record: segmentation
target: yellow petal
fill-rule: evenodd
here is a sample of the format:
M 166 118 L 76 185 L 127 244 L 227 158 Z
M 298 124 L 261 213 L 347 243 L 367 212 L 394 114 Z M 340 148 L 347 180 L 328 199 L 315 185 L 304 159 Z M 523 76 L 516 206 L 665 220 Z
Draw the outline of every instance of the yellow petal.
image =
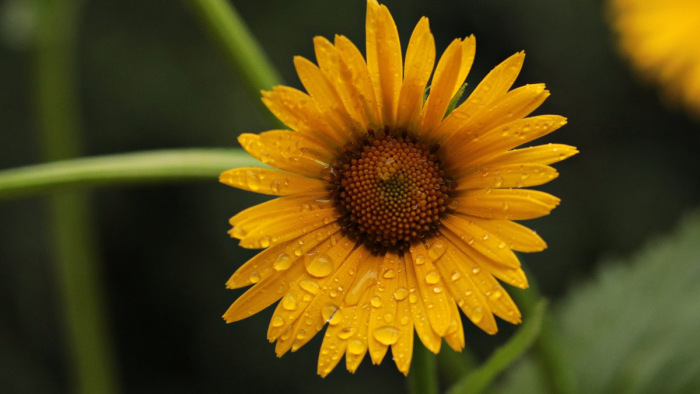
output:
M 287 130 L 271 130 L 259 134 L 260 142 L 272 148 L 280 150 L 282 155 L 286 157 L 293 157 L 301 155 L 329 164 L 336 160 L 336 154 L 320 142 L 312 137 L 312 135 L 298 132 L 290 132 Z
M 407 375 L 410 367 L 413 349 L 414 331 L 414 327 L 409 298 L 406 262 L 404 255 L 401 255 L 397 272 L 398 278 L 398 287 L 394 292 L 393 297 L 396 301 L 397 305 L 397 310 L 396 321 L 400 330 L 399 338 L 392 346 L 392 355 L 397 368 L 405 375 Z
M 416 26 L 409 41 L 406 56 L 403 81 L 398 105 L 397 126 L 400 130 L 415 131 L 422 122 L 421 117 L 425 91 L 426 86 L 431 75 L 435 60 L 435 43 L 429 27 L 428 18 L 422 17 Z
M 556 115 L 540 115 L 511 122 L 491 130 L 478 138 L 463 145 L 457 145 L 456 149 L 448 150 L 446 161 L 448 168 L 464 168 L 479 165 L 491 160 L 494 156 L 548 134 L 556 130 L 566 124 L 566 118 Z
M 402 77 L 402 52 L 397 29 L 392 17 L 386 6 L 380 5 L 374 0 L 368 0 L 366 34 L 367 65 L 375 87 L 375 93 L 379 100 L 384 125 L 391 127 L 395 126 L 396 112 Z
M 397 309 L 397 302 L 393 295 L 398 287 L 398 272 L 399 266 L 398 257 L 395 253 L 387 252 L 382 261 L 378 279 L 374 292 L 374 296 L 369 300 L 372 307 L 369 320 L 369 328 L 368 344 L 370 356 L 373 364 L 380 364 L 389 346 L 395 344 L 399 339 L 401 332 L 400 328 L 396 321 Z
M 505 94 L 502 98 L 491 103 L 475 113 L 466 114 L 462 112 L 458 113 L 453 117 L 445 120 L 440 126 L 437 134 L 441 134 L 437 138 L 442 141 L 445 145 L 450 146 L 457 144 L 461 146 L 470 142 L 481 135 L 500 125 L 520 119 L 528 115 L 542 104 L 549 95 L 549 91 L 545 90 L 545 84 L 535 84 L 533 85 L 526 85 L 515 89 Z
M 508 244 L 511 249 L 523 252 L 534 252 L 544 250 L 547 246 L 544 240 L 534 231 L 524 226 L 509 220 L 505 220 L 483 219 L 475 217 L 468 217 L 468 219 L 478 226 L 493 234 Z
M 452 92 L 450 96 L 453 97 L 461 87 L 465 80 L 472 66 L 475 55 L 476 45 L 476 41 L 474 36 L 470 35 L 462 41 L 462 60 L 458 77 L 455 82 L 455 85 Z
M 324 170 L 328 165 L 315 160 L 311 157 L 303 155 L 303 151 L 295 149 L 296 155 L 285 155 L 284 152 L 272 146 L 263 143 L 259 134 L 254 134 L 244 133 L 237 138 L 242 147 L 252 156 L 264 163 L 281 170 L 288 172 L 311 177 L 319 178 L 324 177 Z M 292 134 L 295 132 L 288 132 Z
M 343 36 L 337 35 L 334 41 L 338 52 L 343 61 L 347 66 L 352 76 L 352 84 L 356 89 L 367 120 L 367 129 L 378 130 L 383 126 L 378 101 L 376 97 L 373 83 L 365 60 L 361 53 L 357 48 L 350 40 Z
M 310 211 L 306 211 L 290 214 L 278 218 L 274 221 L 270 221 L 257 226 L 240 239 L 240 246 L 247 248 L 266 248 L 301 236 L 322 227 L 326 228 L 330 232 L 335 232 L 339 226 L 336 221 L 340 215 L 335 208 Z
M 451 201 L 451 208 L 456 212 L 478 217 L 495 219 L 522 220 L 536 218 L 546 215 L 557 206 L 560 200 L 552 195 L 538 191 L 526 189 L 494 189 L 490 190 L 468 190 L 459 192 Z
M 504 282 L 519 288 L 527 288 L 528 284 L 527 279 L 519 264 L 516 266 L 507 266 L 487 258 L 472 248 L 467 244 L 461 241 L 460 237 L 450 231 L 445 229 L 442 234 L 467 257 L 467 260 L 472 262 L 481 269 L 484 269 L 496 277 Z
M 457 82 L 460 72 L 462 60 L 462 40 L 455 39 L 447 48 L 439 61 L 432 81 L 428 98 L 425 105 L 425 111 L 423 119 L 422 131 L 429 139 L 433 129 L 441 122 L 444 116 L 448 105 L 452 97 L 452 93 Z
M 287 270 L 268 277 L 256 284 L 237 299 L 229 308 L 223 316 L 227 323 L 235 322 L 259 312 L 278 300 L 286 293 L 290 286 L 304 271 L 304 266 L 301 264 L 294 264 Z
M 441 275 L 445 280 L 446 285 L 458 305 L 469 319 L 477 326 L 489 334 L 495 334 L 498 330 L 491 310 L 484 296 L 472 279 L 480 274 L 480 268 L 474 264 L 474 262 L 459 255 L 455 246 L 445 240 L 447 250 L 436 263 Z
M 293 335 L 295 339 L 292 345 L 292 351 L 296 350 L 307 342 L 319 330 L 341 303 L 345 291 L 354 277 L 348 271 L 355 271 L 359 258 L 347 258 L 356 243 L 344 237 L 339 240 L 331 239 L 329 250 L 320 250 L 318 254 L 313 255 L 309 254 L 304 255 L 303 260 L 307 272 L 291 287 L 286 297 L 292 295 L 295 301 L 292 308 L 288 305 L 278 309 L 273 316 L 273 324 L 276 317 L 280 317 L 282 322 L 294 323 Z M 279 337 L 284 330 L 284 325 L 271 324 L 268 330 L 268 340 L 273 341 Z M 299 333 L 303 329 L 305 337 L 301 339 Z M 333 308 L 333 312 L 328 312 L 329 308 Z
M 327 209 L 333 207 L 328 197 L 327 193 L 316 193 L 314 194 L 296 195 L 280 197 L 248 208 L 240 212 L 231 218 L 228 222 L 234 227 L 230 232 L 232 237 L 239 239 L 243 238 L 249 232 L 255 228 L 268 222 L 273 221 L 281 216 L 299 212 L 321 209 Z
M 449 115 L 445 119 L 436 131 L 434 135 L 438 135 L 444 138 L 455 132 L 470 119 L 479 115 L 481 111 L 487 108 L 492 104 L 503 98 L 514 82 L 522 66 L 524 59 L 524 52 L 520 52 L 507 59 L 496 67 L 479 83 L 470 96 Z
M 310 61 L 300 56 L 294 56 L 294 63 L 298 75 L 304 86 L 319 110 L 325 122 L 330 125 L 337 138 L 345 143 L 350 142 L 352 136 L 359 131 L 359 125 L 350 117 L 345 109 L 340 97 L 331 84 L 318 67 Z
M 442 220 L 443 225 L 455 234 L 459 234 L 462 241 L 467 244 L 486 257 L 492 260 L 508 266 L 520 266 L 519 260 L 506 243 L 468 220 L 463 216 L 459 215 L 447 214 Z
M 446 245 L 438 240 L 428 249 L 421 243 L 412 246 L 411 256 L 413 261 L 413 267 L 415 271 L 417 290 L 420 299 L 425 307 L 428 319 L 434 331 L 440 336 L 444 336 L 448 329 L 450 324 L 450 308 L 449 303 L 454 301 L 445 288 L 444 282 L 437 269 L 434 263 L 445 251 Z
M 340 152 L 343 145 L 344 138 L 336 133 L 333 127 L 324 121 L 323 113 L 318 109 L 313 99 L 308 95 L 296 89 L 285 86 L 275 86 L 272 91 L 262 91 L 263 96 L 262 101 L 275 116 L 292 129 L 305 134 L 321 142 L 333 151 Z
M 449 330 L 445 336 L 445 340 L 448 344 L 454 351 L 459 352 L 465 347 L 465 338 L 464 331 L 461 318 L 460 313 L 455 303 L 452 304 L 452 319 L 451 319 L 454 324 L 454 328 Z
M 454 183 L 455 190 L 478 189 L 503 188 L 518 188 L 541 185 L 546 183 L 554 179 L 558 176 L 558 172 L 552 167 L 539 164 L 511 164 L 501 165 L 500 162 L 494 162 L 492 166 L 481 166 L 471 170 L 467 175 L 457 179 Z
M 295 194 L 309 194 L 323 191 L 327 189 L 327 182 L 317 179 L 304 177 L 271 169 L 267 169 L 251 167 L 244 167 L 224 171 L 220 176 L 220 182 L 234 187 L 258 193 L 281 196 Z
M 441 346 L 441 338 L 433 329 L 428 319 L 428 315 L 425 309 L 418 287 L 418 281 L 414 268 L 415 260 L 412 260 L 412 254 L 404 254 L 406 266 L 406 272 L 407 288 L 409 292 L 407 297 L 409 304 L 416 332 L 423 345 L 436 355 L 440 350 Z
M 322 228 L 295 239 L 268 248 L 258 254 L 243 265 L 233 274 L 226 284 L 227 288 L 234 289 L 260 282 L 280 271 L 284 271 L 288 269 L 299 262 L 299 259 L 311 250 L 337 232 L 340 228 L 335 228 L 335 232 L 329 232 L 327 228 Z
M 348 339 L 348 344 L 346 352 L 346 367 L 349 372 L 354 373 L 359 366 L 367 351 L 368 347 L 368 322 L 371 306 L 369 300 L 372 295 L 372 291 L 366 291 L 363 295 L 358 304 L 354 306 L 355 310 L 355 314 L 352 322 L 352 326 L 358 329 L 352 338 Z
M 561 144 L 553 144 L 549 144 L 529 147 L 507 151 L 493 158 L 489 163 L 496 162 L 503 165 L 510 164 L 516 164 L 527 163 L 547 165 L 555 163 L 566 159 L 578 153 L 578 151 L 575 147 Z
M 336 49 L 326 38 L 318 36 L 314 38 L 314 47 L 317 61 L 321 70 L 328 80 L 333 86 L 350 118 L 354 125 L 355 130 L 363 132 L 367 130 L 367 120 L 360 94 L 354 84 L 352 71 L 345 63 Z

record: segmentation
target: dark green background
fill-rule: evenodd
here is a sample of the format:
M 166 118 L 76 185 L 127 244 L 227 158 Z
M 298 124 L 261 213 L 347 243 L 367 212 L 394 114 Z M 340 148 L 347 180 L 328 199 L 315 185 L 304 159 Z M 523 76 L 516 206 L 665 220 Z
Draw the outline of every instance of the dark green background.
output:
M 525 223 L 537 230 L 549 244 L 547 251 L 522 257 L 546 295 L 555 302 L 593 274 L 601 257 L 626 256 L 649 239 L 672 228 L 679 218 L 700 201 L 700 166 L 696 153 L 700 145 L 700 124 L 680 109 L 661 104 L 654 86 L 642 85 L 616 50 L 602 1 L 508 0 L 463 0 L 411 1 L 387 0 L 405 46 L 419 16 L 428 15 L 440 54 L 453 38 L 474 34 L 477 39 L 476 61 L 467 82 L 472 89 L 493 66 L 517 51 L 526 50 L 526 63 L 516 85 L 545 82 L 553 94 L 537 113 L 555 113 L 569 117 L 569 124 L 544 140 L 576 145 L 582 154 L 557 165 L 562 177 L 541 188 L 562 198 L 562 204 L 548 217 Z M 125 393 L 177 392 L 402 392 L 405 381 L 388 356 L 381 367 L 371 367 L 367 358 L 353 377 L 341 365 L 325 380 L 315 375 L 320 336 L 296 353 L 277 359 L 265 338 L 270 311 L 228 326 L 219 317 L 241 292 L 224 290 L 225 279 L 252 254 L 227 237 L 228 217 L 263 198 L 220 185 L 214 177 L 208 183 L 144 186 L 97 190 L 92 195 L 108 309 Z M 85 153 L 95 155 L 166 148 L 235 146 L 238 133 L 263 131 L 269 127 L 256 102 L 248 97 L 217 46 L 210 39 L 185 2 L 164 1 L 104 0 L 84 2 L 80 20 L 77 60 Z M 70 384 L 61 315 L 53 269 L 45 199 L 1 202 L 0 212 L 0 392 L 69 392 Z M 296 54 L 313 59 L 312 36 L 342 34 L 364 47 L 364 0 L 323 0 L 283 1 L 233 1 L 288 84 L 300 88 L 291 59 Z M 23 0 L 1 2 L 3 32 L 0 53 L 0 169 L 40 162 L 34 111 L 31 39 L 14 10 Z M 467 346 L 482 357 L 513 330 L 502 322 L 504 334 L 492 338 L 467 324 Z

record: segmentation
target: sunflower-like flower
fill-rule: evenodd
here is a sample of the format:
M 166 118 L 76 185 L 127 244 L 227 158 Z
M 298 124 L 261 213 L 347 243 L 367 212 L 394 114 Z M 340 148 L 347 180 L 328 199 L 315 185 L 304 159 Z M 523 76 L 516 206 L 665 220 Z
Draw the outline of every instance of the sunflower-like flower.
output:
M 654 81 L 660 85 L 666 98 L 673 102 L 684 102 L 695 114 L 700 115 L 700 46 L 697 41 L 700 22 L 700 0 L 611 0 L 612 22 L 619 36 L 621 50 L 628 56 L 640 75 L 646 79 Z
M 230 289 L 253 285 L 223 315 L 228 323 L 252 316 L 280 299 L 268 328 L 268 340 L 276 342 L 277 356 L 299 349 L 328 323 L 318 360 L 318 373 L 325 377 L 345 355 L 347 370 L 354 372 L 368 351 L 373 363 L 380 363 L 390 346 L 399 371 L 408 374 L 415 332 L 426 347 L 437 354 L 443 337 L 454 350 L 461 350 L 465 343 L 459 308 L 476 325 L 491 335 L 498 331 L 494 315 L 515 325 L 521 321 L 521 313 L 498 280 L 519 288 L 527 288 L 526 278 L 513 251 L 536 252 L 547 246 L 535 232 L 512 221 L 546 216 L 559 202 L 558 197 L 522 188 L 546 183 L 558 175 L 550 165 L 578 152 L 571 146 L 552 144 L 513 149 L 564 126 L 566 119 L 556 115 L 527 116 L 550 95 L 542 83 L 510 89 L 523 65 L 524 53 L 517 53 L 492 70 L 464 102 L 447 115 L 449 104 L 464 82 L 475 54 L 475 38 L 454 39 L 437 63 L 427 98 L 423 97 L 435 63 L 435 43 L 426 18 L 420 19 L 409 41 L 404 63 L 397 29 L 387 7 L 369 0 L 366 23 L 366 59 L 349 39 L 337 35 L 333 43 L 319 36 L 314 39 L 317 64 L 298 56 L 293 61 L 307 93 L 282 85 L 263 93 L 263 101 L 274 114 L 292 129 L 240 135 L 239 140 L 246 152 L 275 169 L 239 168 L 223 172 L 220 181 L 238 188 L 280 197 L 245 210 L 232 217 L 230 235 L 240 240 L 241 247 L 266 249 L 239 268 L 226 284 Z

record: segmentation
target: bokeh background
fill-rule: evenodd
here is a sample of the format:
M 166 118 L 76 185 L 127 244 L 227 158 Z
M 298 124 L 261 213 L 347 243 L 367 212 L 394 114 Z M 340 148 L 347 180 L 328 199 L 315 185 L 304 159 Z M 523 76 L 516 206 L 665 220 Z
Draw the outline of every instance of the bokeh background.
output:
M 432 0 L 385 0 L 396 21 L 404 47 L 419 16 L 428 15 L 440 54 L 453 38 L 475 34 L 478 52 L 468 82 L 471 88 L 495 65 L 517 51 L 526 50 L 525 66 L 516 84 L 545 82 L 553 95 L 537 112 L 567 115 L 569 124 L 545 140 L 577 146 L 582 154 L 557 165 L 562 177 L 541 188 L 562 198 L 562 204 L 550 216 L 527 223 L 549 243 L 547 251 L 522 257 L 545 296 L 561 309 L 575 290 L 596 280 L 607 264 L 626 264 L 644 244 L 672 231 L 700 202 L 700 121 L 678 106 L 661 100 L 655 85 L 643 83 L 616 48 L 616 38 L 608 23 L 604 0 Z M 220 316 L 241 292 L 226 290 L 223 285 L 236 268 L 253 255 L 227 236 L 229 217 L 263 198 L 223 186 L 214 177 L 208 182 L 98 189 L 91 193 L 90 208 L 94 213 L 106 311 L 115 343 L 121 386 L 126 393 L 177 392 L 402 392 L 405 382 L 388 357 L 381 367 L 372 367 L 367 358 L 353 377 L 340 366 L 325 380 L 315 375 L 320 336 L 299 351 L 277 360 L 265 336 L 271 310 L 234 324 L 225 325 Z M 79 16 L 76 61 L 84 153 L 89 156 L 156 149 L 190 147 L 236 147 L 238 133 L 264 131 L 270 126 L 257 101 L 249 97 L 220 50 L 185 1 L 83 0 Z M 71 375 L 55 272 L 46 198 L 0 201 L 0 392 L 71 393 Z M 344 34 L 363 48 L 365 0 L 234 1 L 232 1 L 288 84 L 300 88 L 291 59 L 296 54 L 313 59 L 312 36 Z M 35 106 L 32 1 L 4 0 L 0 5 L 0 169 L 41 162 Z M 483 359 L 515 330 L 502 323 L 503 333 L 492 338 L 467 324 L 467 348 Z M 700 307 L 684 324 L 700 327 Z M 678 262 L 667 261 L 670 270 Z

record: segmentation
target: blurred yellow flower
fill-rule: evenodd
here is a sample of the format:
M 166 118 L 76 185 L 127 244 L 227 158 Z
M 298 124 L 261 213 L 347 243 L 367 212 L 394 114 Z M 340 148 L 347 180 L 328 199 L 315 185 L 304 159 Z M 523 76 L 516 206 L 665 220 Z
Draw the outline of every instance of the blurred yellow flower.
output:
M 700 0 L 611 0 L 612 22 L 618 34 L 621 49 L 631 60 L 634 66 L 643 78 L 654 81 L 660 86 L 666 98 L 673 102 L 681 102 L 700 116 L 700 46 L 697 42 L 700 38 Z
M 423 97 L 435 64 L 435 44 L 426 18 L 420 19 L 409 41 L 404 62 L 397 29 L 387 7 L 369 0 L 366 23 L 366 59 L 348 38 L 336 35 L 333 43 L 322 37 L 314 38 L 317 65 L 299 56 L 293 61 L 307 93 L 283 85 L 263 93 L 263 101 L 273 113 L 294 131 L 278 130 L 240 135 L 239 142 L 252 156 L 277 169 L 239 168 L 221 173 L 220 181 L 230 186 L 281 197 L 245 210 L 231 218 L 231 234 L 246 248 L 266 248 L 237 270 L 226 284 L 230 289 L 253 285 L 223 315 L 228 323 L 253 315 L 280 299 L 269 325 L 268 339 L 275 342 L 278 356 L 300 348 L 328 323 L 318 360 L 318 374 L 327 376 L 345 354 L 347 370 L 354 372 L 368 351 L 373 363 L 380 364 L 390 346 L 398 370 L 407 375 L 412 357 L 414 329 L 426 347 L 437 354 L 443 337 L 451 348 L 461 350 L 466 344 L 458 306 L 473 323 L 489 334 L 497 333 L 495 316 L 517 325 L 522 320 L 519 310 L 497 279 L 519 288 L 527 288 L 526 278 L 513 251 L 536 252 L 547 246 L 535 232 L 512 221 L 546 216 L 560 199 L 542 192 L 522 188 L 547 183 L 559 174 L 549 165 L 578 153 L 575 147 L 553 144 L 513 149 L 564 126 L 566 119 L 555 114 L 526 117 L 550 95 L 542 83 L 510 89 L 523 65 L 524 53 L 516 53 L 492 70 L 465 101 L 447 116 L 448 106 L 468 75 L 475 52 L 475 38 L 454 39 L 437 62 L 427 99 Z

